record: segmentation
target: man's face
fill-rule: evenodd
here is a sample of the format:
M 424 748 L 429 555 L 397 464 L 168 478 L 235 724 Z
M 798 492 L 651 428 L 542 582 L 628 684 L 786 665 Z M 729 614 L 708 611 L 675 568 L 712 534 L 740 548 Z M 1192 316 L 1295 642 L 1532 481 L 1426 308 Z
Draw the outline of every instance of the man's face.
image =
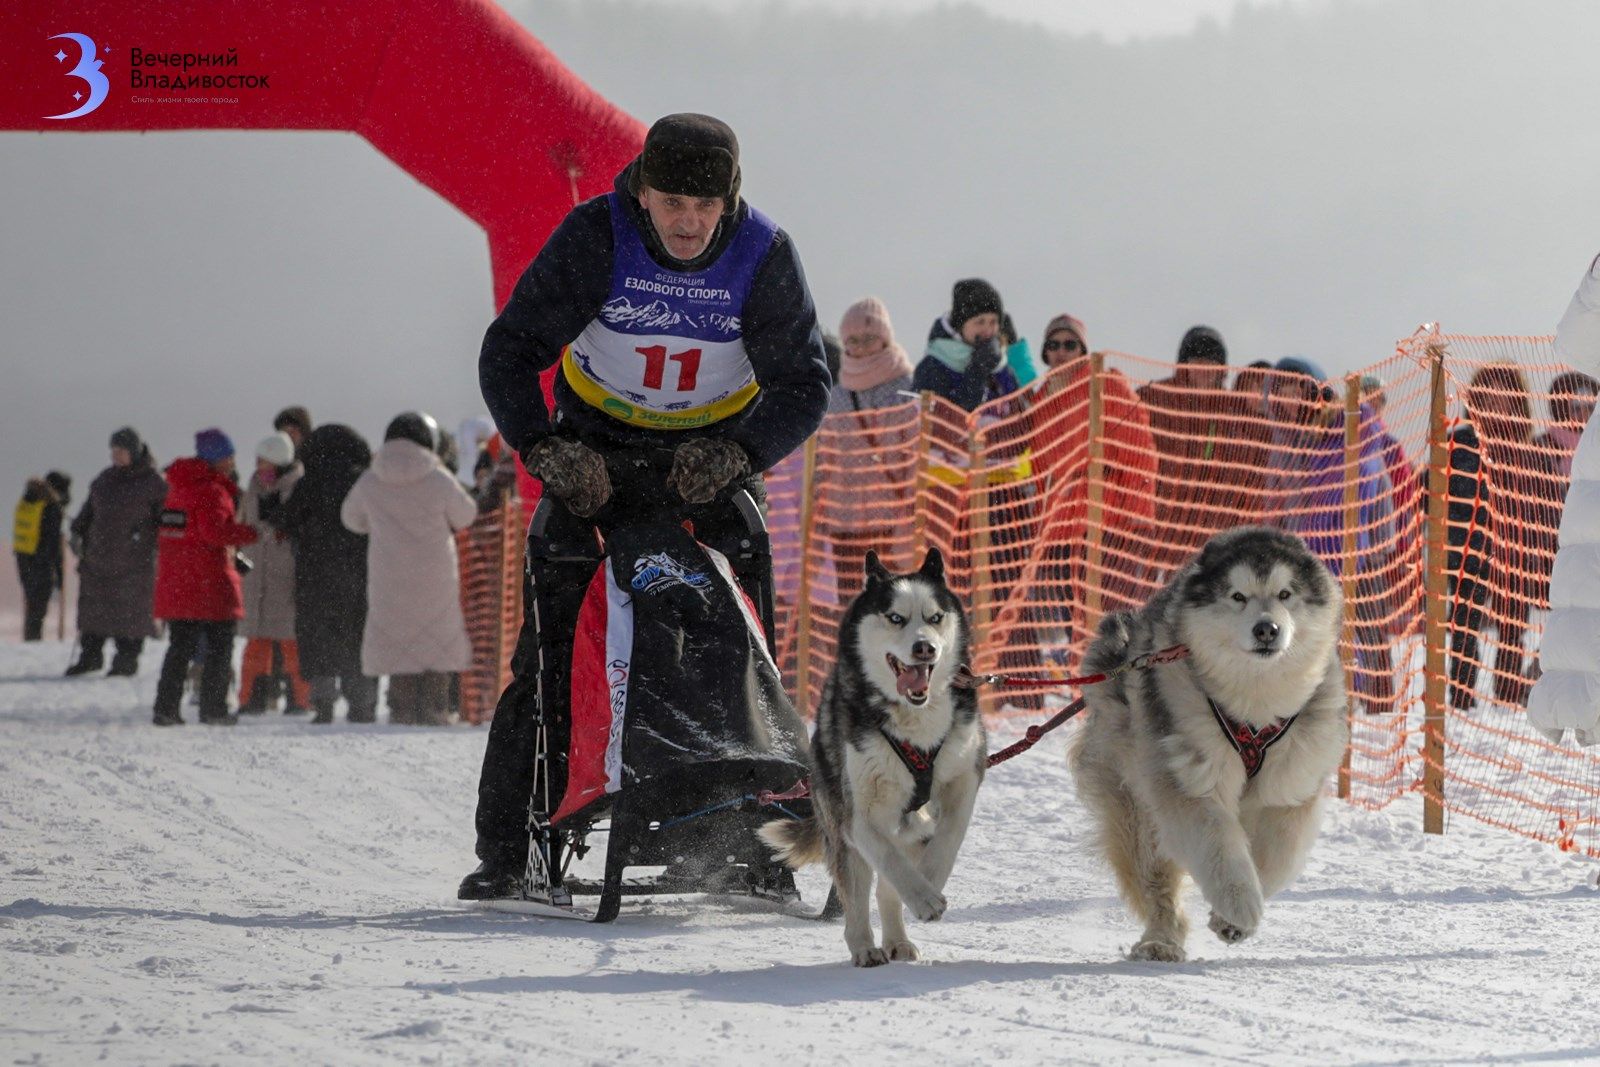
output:
M 274 427 L 289 437 L 298 451 L 303 444 L 305 435 L 297 424 L 287 422 L 284 426 Z
M 222 459 L 211 461 L 210 466 L 219 473 L 225 475 L 232 474 L 235 470 L 235 459 L 232 455 Z
M 724 210 L 725 200 L 715 197 L 693 197 L 667 193 L 645 186 L 638 195 L 639 203 L 648 213 L 655 231 L 670 255 L 681 261 L 693 260 L 708 248 Z
M 965 343 L 972 345 L 983 339 L 992 338 L 998 335 L 1001 323 L 1000 316 L 995 313 L 982 313 L 967 320 L 960 329 L 961 338 Z
M 131 465 L 132 459 L 131 453 L 128 449 L 118 446 L 113 446 L 110 451 L 112 464 L 117 467 L 127 467 Z

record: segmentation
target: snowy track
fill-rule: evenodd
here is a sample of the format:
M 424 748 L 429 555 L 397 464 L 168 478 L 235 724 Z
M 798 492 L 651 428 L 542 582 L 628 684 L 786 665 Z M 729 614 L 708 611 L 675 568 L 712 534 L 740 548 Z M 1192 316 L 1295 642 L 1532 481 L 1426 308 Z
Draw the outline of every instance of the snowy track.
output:
M 1592 866 L 1540 845 L 1457 821 L 1443 838 L 1424 838 L 1415 800 L 1374 816 L 1335 804 L 1305 875 L 1271 904 L 1258 937 L 1230 948 L 1210 938 L 1197 897 L 1189 963 L 1163 966 L 1122 960 L 1138 930 L 1113 898 L 1109 876 L 1092 862 L 1057 735 L 989 776 L 942 923 L 911 926 L 927 960 L 863 971 L 847 966 L 839 926 L 777 916 L 761 905 L 628 899 L 619 922 L 604 928 L 463 910 L 450 898 L 471 861 L 471 815 L 483 731 L 311 725 L 273 715 L 229 730 L 148 726 L 159 645 L 150 649 L 139 680 L 59 681 L 65 647 L 0 645 L 0 1061 L 7 1063 L 621 1063 L 906 1062 L 1159 1062 L 1352 1063 L 1559 1062 L 1600 1056 L 1600 895 L 1585 887 Z

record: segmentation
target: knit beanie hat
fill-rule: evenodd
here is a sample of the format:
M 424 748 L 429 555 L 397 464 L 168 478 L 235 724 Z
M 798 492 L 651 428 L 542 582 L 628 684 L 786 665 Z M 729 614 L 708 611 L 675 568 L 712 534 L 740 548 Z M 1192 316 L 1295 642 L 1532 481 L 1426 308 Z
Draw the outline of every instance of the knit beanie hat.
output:
M 293 440 L 286 434 L 280 431 L 269 435 L 261 440 L 256 447 L 255 456 L 277 467 L 288 467 L 294 462 L 295 450 Z
M 645 185 L 664 193 L 695 197 L 718 197 L 726 199 L 725 213 L 730 214 L 737 208 L 741 177 L 738 142 L 733 130 L 726 123 L 705 114 L 680 113 L 662 117 L 649 130 L 636 168 L 630 180 L 630 190 L 636 194 Z
M 114 432 L 110 438 L 109 447 L 125 449 L 132 457 L 138 457 L 143 449 L 143 443 L 139 434 L 132 427 L 123 427 Z
M 1177 360 L 1179 365 L 1195 362 L 1204 362 L 1222 365 L 1227 364 L 1227 350 L 1220 333 L 1209 326 L 1197 325 L 1186 332 L 1180 344 Z
M 44 480 L 56 493 L 59 499 L 65 502 L 69 495 L 72 480 L 69 475 L 57 470 L 53 470 L 45 475 Z
M 209 428 L 195 433 L 195 453 L 198 459 L 213 463 L 232 457 L 235 453 L 233 442 L 221 429 Z
M 1063 313 L 1056 316 L 1050 320 L 1042 336 L 1041 346 L 1049 340 L 1051 334 L 1064 329 L 1070 331 L 1078 340 L 1085 354 L 1089 351 L 1084 324 L 1080 319 L 1072 315 Z
M 980 278 L 958 280 L 953 288 L 950 322 L 953 329 L 958 332 L 967 321 L 981 314 L 990 313 L 1000 316 L 1004 314 L 1003 304 L 999 293 L 990 283 Z

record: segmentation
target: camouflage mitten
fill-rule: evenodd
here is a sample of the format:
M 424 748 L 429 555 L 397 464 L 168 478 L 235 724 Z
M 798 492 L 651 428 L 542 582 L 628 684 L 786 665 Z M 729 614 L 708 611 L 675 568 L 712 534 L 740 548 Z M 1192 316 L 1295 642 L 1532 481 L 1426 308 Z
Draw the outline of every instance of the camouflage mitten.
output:
M 749 458 L 741 447 L 729 441 L 713 438 L 695 438 L 678 445 L 674 453 L 672 468 L 667 480 L 669 487 L 675 489 L 684 501 L 691 504 L 702 504 L 711 501 L 716 493 L 734 480 L 750 472 Z
M 587 518 L 599 511 L 611 497 L 612 488 L 604 460 L 597 452 L 578 442 L 556 437 L 548 437 L 535 444 L 524 456 L 524 464 L 530 472 L 542 480 L 547 491 L 562 501 L 575 516 Z

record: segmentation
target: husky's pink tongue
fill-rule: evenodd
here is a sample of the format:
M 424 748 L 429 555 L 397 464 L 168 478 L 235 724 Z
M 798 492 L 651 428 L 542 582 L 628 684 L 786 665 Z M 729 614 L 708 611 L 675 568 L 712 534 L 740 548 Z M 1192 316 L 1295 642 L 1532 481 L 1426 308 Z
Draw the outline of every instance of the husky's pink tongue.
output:
M 897 692 L 903 696 L 915 692 L 925 692 L 929 686 L 931 677 L 931 666 L 926 664 L 915 664 L 907 667 L 897 674 Z

